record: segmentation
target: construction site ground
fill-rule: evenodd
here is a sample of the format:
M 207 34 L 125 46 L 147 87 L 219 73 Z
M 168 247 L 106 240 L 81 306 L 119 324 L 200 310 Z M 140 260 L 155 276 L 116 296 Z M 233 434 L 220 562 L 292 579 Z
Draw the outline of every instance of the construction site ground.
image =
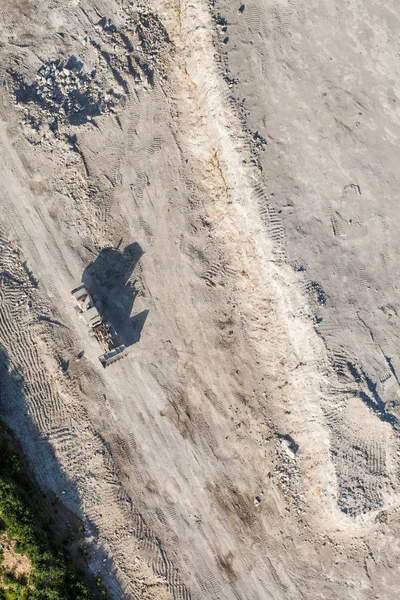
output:
M 84 522 L 84 542 L 93 575 L 101 577 L 113 599 L 156 600 L 394 600 L 399 590 L 399 384 L 400 360 L 398 274 L 399 107 L 398 14 L 396 1 L 335 3 L 298 0 L 149 0 L 147 4 L 120 0 L 0 0 L 0 361 L 1 419 L 15 431 L 43 490 L 50 490 Z M 122 358 L 104 370 L 97 357 L 104 351 L 75 310 L 70 291 L 81 283 L 93 286 L 126 349 Z

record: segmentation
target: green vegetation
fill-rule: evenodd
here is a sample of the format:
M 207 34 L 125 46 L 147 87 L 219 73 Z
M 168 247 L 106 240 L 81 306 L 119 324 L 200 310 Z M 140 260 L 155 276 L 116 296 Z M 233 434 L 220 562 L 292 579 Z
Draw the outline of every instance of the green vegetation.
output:
M 74 567 L 70 556 L 61 543 L 57 544 L 50 532 L 43 514 L 34 498 L 38 493 L 27 474 L 24 464 L 11 443 L 11 437 L 4 427 L 0 425 L 0 514 L 2 528 L 9 537 L 17 540 L 14 551 L 29 558 L 31 565 L 29 579 L 25 576 L 17 576 L 3 567 L 2 563 L 4 559 L 0 554 L 0 600 L 23 600 L 27 599 L 54 600 L 91 600 L 95 598 Z M 98 591 L 104 597 L 104 588 Z

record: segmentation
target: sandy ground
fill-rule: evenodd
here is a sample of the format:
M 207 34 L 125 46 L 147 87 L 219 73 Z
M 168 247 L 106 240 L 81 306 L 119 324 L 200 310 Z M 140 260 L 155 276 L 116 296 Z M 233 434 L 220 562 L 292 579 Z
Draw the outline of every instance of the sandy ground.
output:
M 18 554 L 15 550 L 16 539 L 8 539 L 7 533 L 0 536 L 0 550 L 2 554 L 2 566 L 6 571 L 11 572 L 18 576 L 24 575 L 28 579 L 31 572 L 31 564 L 28 558 L 24 555 Z
M 396 5 L 349 1 L 342 8 L 321 1 L 253 0 L 245 5 L 235 1 L 152 0 L 149 4 L 95 0 L 2 2 L 0 119 L 1 415 L 16 430 L 41 485 L 54 491 L 85 523 L 86 546 L 93 573 L 100 574 L 115 599 L 393 599 L 399 586 L 399 354 L 396 270 L 400 264 L 396 232 L 398 176 L 399 79 Z M 100 348 L 74 310 L 70 292 L 82 279 L 97 287 L 128 348 L 124 358 L 104 370 L 98 360 Z

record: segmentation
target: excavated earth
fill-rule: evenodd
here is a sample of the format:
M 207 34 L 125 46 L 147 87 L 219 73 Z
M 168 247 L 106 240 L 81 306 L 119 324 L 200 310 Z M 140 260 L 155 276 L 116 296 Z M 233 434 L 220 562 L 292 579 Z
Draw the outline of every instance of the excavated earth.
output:
M 400 584 L 399 456 L 400 362 L 398 275 L 400 263 L 398 223 L 400 110 L 399 16 L 396 0 L 383 3 L 354 0 L 338 3 L 297 0 L 150 0 L 147 4 L 120 0 L 0 0 L 0 417 L 16 432 L 43 489 L 52 490 L 83 522 L 90 570 L 104 581 L 112 599 L 183 600 L 364 600 L 397 598 Z M 122 359 L 104 369 L 98 360 L 101 348 L 75 310 L 70 292 L 83 281 L 97 295 L 127 348 Z

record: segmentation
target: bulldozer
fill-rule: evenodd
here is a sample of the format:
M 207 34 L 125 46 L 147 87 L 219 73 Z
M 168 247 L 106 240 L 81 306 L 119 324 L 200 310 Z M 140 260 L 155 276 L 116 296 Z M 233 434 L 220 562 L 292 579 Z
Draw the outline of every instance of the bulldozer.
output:
M 122 357 L 126 349 L 125 345 L 119 343 L 118 336 L 114 326 L 109 322 L 104 320 L 102 316 L 102 305 L 99 299 L 94 296 L 83 282 L 80 286 L 72 290 L 71 294 L 75 301 L 75 308 L 79 315 L 86 323 L 104 351 L 98 358 L 104 368 Z

